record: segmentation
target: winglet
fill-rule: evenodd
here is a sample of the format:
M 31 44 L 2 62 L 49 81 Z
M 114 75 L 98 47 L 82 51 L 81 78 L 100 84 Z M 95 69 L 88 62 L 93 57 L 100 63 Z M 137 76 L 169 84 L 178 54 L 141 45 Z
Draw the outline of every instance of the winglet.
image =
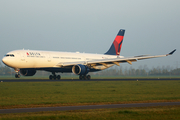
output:
M 177 49 L 174 50 L 168 54 L 167 53 L 167 57 L 168 55 L 172 55 L 176 50 Z

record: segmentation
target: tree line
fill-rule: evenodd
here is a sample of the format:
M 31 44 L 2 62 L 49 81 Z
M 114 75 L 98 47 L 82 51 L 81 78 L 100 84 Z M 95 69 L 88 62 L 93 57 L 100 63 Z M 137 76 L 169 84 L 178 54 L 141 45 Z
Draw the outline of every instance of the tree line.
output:
M 169 66 L 166 67 L 162 66 L 164 67 L 157 66 L 159 67 L 154 67 L 150 69 L 145 65 L 143 67 L 141 66 L 138 68 L 129 67 L 131 68 L 124 67 L 126 68 L 120 67 L 116 67 L 112 68 L 99 72 L 95 73 L 95 75 L 103 75 L 118 76 L 179 76 L 180 74 L 180 68 L 175 68 L 175 69 Z
M 154 67 L 150 69 L 145 65 L 143 66 L 139 66 L 139 68 L 135 68 L 131 67 L 129 68 L 125 67 L 125 68 L 121 66 L 119 67 L 114 67 L 98 72 L 91 73 L 92 75 L 96 75 L 100 76 L 101 75 L 118 76 L 158 76 L 156 75 L 161 76 L 159 75 L 166 76 L 179 76 L 180 74 L 180 68 L 175 68 L 175 69 L 169 66 L 163 67 L 165 66 L 159 67 L 161 66 Z M 16 72 L 12 69 L 6 66 L 2 66 L 2 64 L 0 64 L 0 73 L 1 77 L 3 75 L 14 75 L 15 73 Z M 38 71 L 36 74 L 36 75 L 45 76 L 51 74 L 50 72 Z M 67 74 L 63 73 L 63 74 L 67 75 L 71 75 L 69 74 Z
M 2 66 L 0 62 L 0 75 L 10 75 L 12 71 L 11 70 L 10 68 L 6 66 Z

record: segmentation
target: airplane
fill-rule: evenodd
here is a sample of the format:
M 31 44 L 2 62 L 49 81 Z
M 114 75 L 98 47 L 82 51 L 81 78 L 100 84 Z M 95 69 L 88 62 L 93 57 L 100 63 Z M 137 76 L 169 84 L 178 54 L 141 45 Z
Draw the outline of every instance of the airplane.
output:
M 59 81 L 61 78 L 61 76 L 55 74 L 60 72 L 63 73 L 73 73 L 77 75 L 79 75 L 79 80 L 85 79 L 89 80 L 92 76 L 88 75 L 89 72 L 93 72 L 100 71 L 106 69 L 115 65 L 120 66 L 120 63 L 129 63 L 131 66 L 133 61 L 134 62 L 140 60 L 168 56 L 173 54 L 176 50 L 176 49 L 169 53 L 164 55 L 157 55 L 153 56 L 147 55 L 143 55 L 131 57 L 128 57 L 120 56 L 125 31 L 124 29 L 120 29 L 111 46 L 107 52 L 103 54 L 93 54 L 74 52 L 75 53 L 69 52 L 50 51 L 28 50 L 16 50 L 9 52 L 3 57 L 2 62 L 6 65 L 14 69 L 16 73 L 14 78 L 18 78 L 20 77 L 20 73 L 24 76 L 31 76 L 35 75 L 37 70 L 42 70 L 47 71 L 53 73 L 49 77 L 50 80 L 54 79 L 54 80 L 58 79 Z

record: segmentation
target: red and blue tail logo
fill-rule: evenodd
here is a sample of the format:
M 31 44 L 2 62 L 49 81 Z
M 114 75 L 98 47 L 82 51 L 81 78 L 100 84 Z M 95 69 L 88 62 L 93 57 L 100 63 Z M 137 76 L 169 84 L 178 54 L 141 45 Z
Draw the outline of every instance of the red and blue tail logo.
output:
M 125 30 L 121 29 L 117 35 L 113 43 L 110 48 L 105 54 L 112 55 L 120 55 L 120 53 L 121 49 L 124 36 Z

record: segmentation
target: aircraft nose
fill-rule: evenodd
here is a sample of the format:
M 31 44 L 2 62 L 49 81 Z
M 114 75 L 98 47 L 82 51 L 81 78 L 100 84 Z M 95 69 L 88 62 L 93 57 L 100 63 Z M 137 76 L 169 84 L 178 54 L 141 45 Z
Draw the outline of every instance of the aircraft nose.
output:
M 5 65 L 6 63 L 6 59 L 4 58 L 3 57 L 2 61 Z
M 9 61 L 5 56 L 2 60 L 3 63 L 8 66 L 9 62 Z
M 3 59 L 2 57 L 2 62 L 6 65 L 10 67 L 14 68 L 14 60 L 16 60 L 10 57 L 4 57 Z

